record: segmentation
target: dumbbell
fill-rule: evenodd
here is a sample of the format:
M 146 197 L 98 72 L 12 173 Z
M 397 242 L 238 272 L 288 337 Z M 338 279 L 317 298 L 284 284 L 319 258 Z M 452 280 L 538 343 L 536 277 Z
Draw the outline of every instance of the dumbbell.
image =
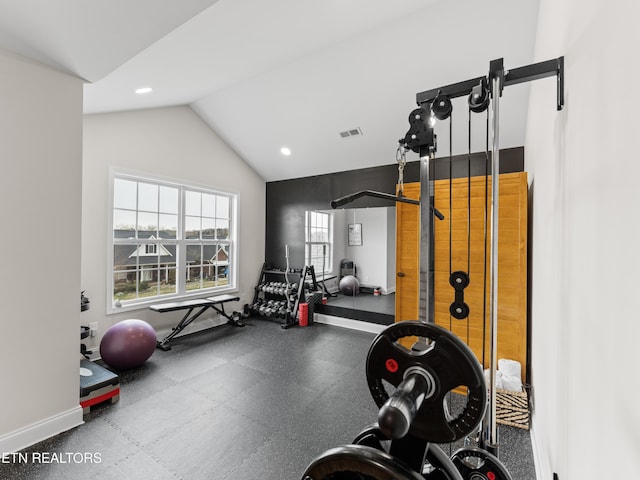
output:
M 251 307 L 252 310 L 257 311 L 262 304 L 262 302 L 263 301 L 259 300 L 258 301 L 254 303 Z

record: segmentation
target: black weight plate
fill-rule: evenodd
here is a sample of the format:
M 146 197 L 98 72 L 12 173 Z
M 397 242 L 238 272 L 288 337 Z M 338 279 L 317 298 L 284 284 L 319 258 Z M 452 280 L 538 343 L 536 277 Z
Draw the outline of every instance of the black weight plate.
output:
M 456 271 L 451 273 L 449 280 L 450 285 L 456 290 L 463 290 L 469 285 L 470 281 L 469 277 L 467 273 L 463 271 Z
M 482 368 L 470 348 L 451 332 L 437 325 L 414 321 L 402 321 L 388 327 L 374 339 L 367 356 L 366 371 L 368 386 L 376 404 L 381 408 L 389 397 L 384 382 L 396 387 L 401 383 L 407 370 L 413 367 L 424 369 L 433 377 L 436 391 L 428 398 L 424 399 L 410 428 L 409 433 L 424 441 L 438 443 L 450 443 L 469 434 L 478 426 L 484 415 L 486 404 L 487 392 Z M 445 400 L 447 393 L 460 386 L 466 386 L 468 390 L 467 403 L 462 412 L 454 416 L 448 410 Z M 397 343 L 399 339 L 412 336 L 426 338 L 434 342 L 426 350 L 418 351 L 410 350 Z
M 422 474 L 425 479 L 432 480 L 464 480 L 462 476 L 452 461 L 437 444 L 429 444 L 426 456 L 427 464 L 424 466 L 430 470 L 430 471 L 423 470 Z
M 345 445 L 328 450 L 312 461 L 302 476 L 302 480 L 424 480 L 424 477 L 400 463 L 390 455 L 374 448 L 362 445 Z
M 459 450 L 454 453 L 451 458 L 455 466 L 461 474 L 464 480 L 512 480 L 511 475 L 497 457 L 482 449 L 475 447 L 467 447 Z
M 358 445 L 363 445 L 371 447 L 387 453 L 389 452 L 388 445 L 389 439 L 385 437 L 378 427 L 377 423 L 365 427 L 357 436 L 356 436 L 352 443 Z
M 459 303 L 454 301 L 450 306 L 449 310 L 451 315 L 452 316 L 457 319 L 460 320 L 464 319 L 468 317 L 470 312 L 469 308 L 467 304 L 463 302 Z
M 430 443 L 427 449 L 425 466 L 422 473 L 424 479 L 431 480 L 463 480 L 459 472 L 451 460 L 437 444 Z M 372 424 L 361 431 L 354 439 L 353 444 L 369 446 L 389 454 L 389 450 L 391 441 L 382 433 L 377 424 Z

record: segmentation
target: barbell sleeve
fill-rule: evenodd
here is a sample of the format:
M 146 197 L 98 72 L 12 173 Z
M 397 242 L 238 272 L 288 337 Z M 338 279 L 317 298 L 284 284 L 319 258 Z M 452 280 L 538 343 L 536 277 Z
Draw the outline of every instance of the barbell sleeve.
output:
M 429 388 L 428 382 L 424 375 L 417 373 L 413 373 L 408 375 L 397 387 L 386 402 L 380 409 L 378 417 L 378 425 L 382 433 L 389 439 L 398 439 L 403 437 L 408 433 L 412 423 L 422 403 Z

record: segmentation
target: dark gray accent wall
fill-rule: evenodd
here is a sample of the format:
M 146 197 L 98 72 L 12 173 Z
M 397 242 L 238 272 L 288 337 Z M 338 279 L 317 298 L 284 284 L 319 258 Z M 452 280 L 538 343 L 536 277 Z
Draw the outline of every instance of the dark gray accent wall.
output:
M 285 257 L 285 243 L 289 246 L 289 266 L 301 269 L 304 265 L 304 216 L 306 210 L 331 210 L 330 202 L 339 197 L 362 190 L 370 190 L 394 194 L 398 177 L 397 163 L 390 165 L 266 183 L 266 223 L 265 262 L 273 268 L 284 268 L 286 264 Z M 485 164 L 490 170 L 485 153 L 477 153 L 470 155 L 461 155 L 452 157 L 452 178 L 468 176 L 470 164 L 471 176 L 485 175 Z M 524 147 L 501 149 L 500 162 L 500 173 L 524 171 Z M 430 178 L 437 180 L 449 178 L 449 157 L 441 157 L 431 162 Z M 390 206 L 392 202 L 368 197 L 359 199 L 345 206 L 347 208 Z M 419 181 L 419 161 L 411 161 L 406 164 L 404 179 L 406 183 Z

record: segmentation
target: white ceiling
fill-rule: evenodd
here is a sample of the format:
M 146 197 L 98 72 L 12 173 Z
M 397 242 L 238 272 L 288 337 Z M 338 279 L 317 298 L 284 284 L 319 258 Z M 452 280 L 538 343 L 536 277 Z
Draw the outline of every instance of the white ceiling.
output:
M 394 163 L 397 141 L 408 129 L 407 116 L 415 106 L 415 93 L 486 74 L 490 60 L 503 57 L 506 69 L 532 63 L 538 0 L 237 0 L 112 0 L 100 3 L 81 0 L 0 0 L 0 47 L 34 59 L 86 79 L 85 104 L 86 114 L 188 104 L 266 181 L 279 180 Z M 520 85 L 506 89 L 501 104 L 501 147 L 524 145 L 528 86 Z M 454 101 L 453 154 L 468 150 L 466 99 Z M 472 151 L 484 150 L 484 117 L 473 120 Z M 447 121 L 437 124 L 439 156 L 449 155 L 449 129 Z M 360 126 L 363 136 L 342 139 L 338 132 Z M 134 95 L 135 88 L 153 86 L 153 92 L 144 96 Z M 284 158 L 279 151 L 282 146 L 290 147 L 293 155 Z

